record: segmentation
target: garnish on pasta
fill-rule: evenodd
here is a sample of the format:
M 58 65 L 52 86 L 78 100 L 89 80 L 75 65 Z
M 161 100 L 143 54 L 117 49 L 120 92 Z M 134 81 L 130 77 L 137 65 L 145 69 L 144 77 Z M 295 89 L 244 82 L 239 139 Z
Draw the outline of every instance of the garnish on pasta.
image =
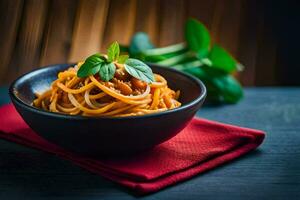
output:
M 158 74 L 154 74 L 149 66 L 139 60 L 130 58 L 126 55 L 120 55 L 119 43 L 115 42 L 108 47 L 107 55 L 101 54 L 95 54 L 90 56 L 83 62 L 79 62 L 73 67 L 71 67 L 64 71 L 58 73 L 58 77 L 51 85 L 50 89 L 41 94 L 36 94 L 37 98 L 33 102 L 34 106 L 48 111 L 72 115 L 95 116 L 105 116 L 116 117 L 142 115 L 160 112 L 181 106 L 179 100 L 180 91 L 174 91 L 168 87 L 167 82 L 164 77 Z

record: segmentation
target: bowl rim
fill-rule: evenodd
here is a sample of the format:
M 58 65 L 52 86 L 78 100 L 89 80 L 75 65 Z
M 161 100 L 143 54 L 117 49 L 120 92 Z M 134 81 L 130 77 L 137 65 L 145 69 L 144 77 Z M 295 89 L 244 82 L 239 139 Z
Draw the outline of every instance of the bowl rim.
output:
M 61 113 L 56 113 L 43 110 L 35 107 L 26 103 L 14 94 L 14 89 L 17 82 L 25 78 L 31 74 L 40 71 L 47 70 L 52 67 L 71 66 L 77 63 L 61 63 L 59 64 L 53 64 L 40 67 L 36 69 L 30 71 L 22 75 L 17 78 L 10 84 L 9 91 L 9 95 L 13 103 L 17 103 L 24 108 L 29 110 L 32 112 L 36 112 L 39 114 L 45 115 L 50 117 L 54 117 L 66 119 L 80 120 L 93 119 L 121 120 L 132 119 L 141 119 L 154 117 L 182 111 L 192 107 L 205 99 L 207 92 L 206 88 L 203 82 L 197 78 L 191 75 L 175 69 L 162 66 L 157 64 L 147 63 L 150 67 L 152 66 L 176 73 L 186 77 L 195 83 L 201 88 L 201 92 L 199 96 L 190 102 L 179 107 L 173 109 L 155 113 L 142 115 L 132 116 L 120 117 L 94 116 L 69 115 Z

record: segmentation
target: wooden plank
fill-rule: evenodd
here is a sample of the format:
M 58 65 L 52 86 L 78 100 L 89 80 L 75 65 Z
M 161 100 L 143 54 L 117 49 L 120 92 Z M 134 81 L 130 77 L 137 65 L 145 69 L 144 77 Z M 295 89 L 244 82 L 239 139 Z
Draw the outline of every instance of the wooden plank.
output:
M 83 0 L 80 0 L 79 6 L 77 12 L 75 25 L 73 35 L 70 54 L 68 60 L 71 62 L 75 62 L 81 60 L 94 53 L 100 51 L 103 40 L 103 36 L 105 28 L 108 8 L 109 4 L 109 0 L 91 0 L 87 1 Z
M 58 63 L 63 63 L 67 62 L 68 57 L 71 43 L 72 41 L 72 36 L 74 20 L 76 10 L 77 6 L 77 1 L 61 0 L 51 0 L 49 7 L 49 14 L 47 20 L 47 24 L 43 42 L 42 52 L 40 60 L 40 66 L 51 64 Z
M 214 13 L 212 21 L 211 30 L 212 44 L 216 43 L 221 45 L 225 49 L 236 58 L 237 56 L 240 28 L 241 5 L 241 0 L 230 0 L 226 1 L 218 0 L 215 5 Z M 240 74 L 235 72 L 234 76 L 239 79 Z
M 160 38 L 159 33 L 159 26 L 160 22 L 159 13 L 160 10 L 159 5 L 159 1 L 157 0 L 138 0 L 137 3 L 137 9 L 135 31 L 136 32 L 142 31 L 147 33 L 154 44 L 158 44 L 158 39 Z
M 159 38 L 159 45 L 161 46 L 173 44 L 178 42 L 182 42 L 184 39 L 184 26 L 186 19 L 186 12 L 184 0 L 164 0 L 166 1 L 161 1 L 160 29 Z
M 276 85 L 278 81 L 277 78 L 277 70 L 276 66 L 277 62 L 277 41 L 273 37 L 270 30 L 263 21 L 262 23 L 263 27 L 260 38 L 259 37 L 258 43 L 257 58 L 256 63 L 255 84 L 257 86 L 265 86 Z
M 199 20 L 203 23 L 211 30 L 212 26 L 213 17 L 214 15 L 214 11 L 216 4 L 216 0 L 208 0 L 210 1 L 204 0 L 188 0 L 187 2 L 186 0 L 187 8 L 187 16 L 195 18 Z
M 218 43 L 236 57 L 237 54 L 239 42 L 239 41 L 241 10 L 241 1 L 239 0 L 229 0 L 227 1 L 220 1 L 216 4 L 215 15 L 214 13 L 214 18 L 212 26 L 212 33 L 215 34 L 214 37 L 216 43 Z M 214 26 L 218 26 L 215 29 Z
M 256 64 L 257 60 L 258 44 L 259 33 L 261 32 L 262 26 L 262 22 L 261 24 L 263 18 L 262 13 L 261 6 L 257 0 L 251 1 L 242 1 L 242 14 L 240 24 L 241 22 L 240 33 L 240 39 L 238 51 L 238 59 L 245 67 L 244 71 L 240 75 L 240 79 L 243 85 L 248 86 L 253 86 L 255 83 L 256 69 Z
M 43 31 L 47 12 L 48 1 L 42 0 L 26 0 L 24 7 L 24 12 L 23 12 L 21 25 L 18 33 L 16 46 L 13 52 L 13 57 L 12 55 L 8 70 L 6 71 L 7 77 L 6 75 L 7 80 L 12 80 L 17 77 L 17 76 L 26 72 L 33 69 L 38 66 L 39 62 L 40 53 L 42 40 Z
M 219 42 L 219 29 L 220 29 L 223 16 L 224 10 L 226 9 L 225 6 L 225 2 L 220 0 L 221 1 L 216 0 L 213 8 L 212 9 L 212 15 L 211 24 L 208 26 L 210 30 L 211 39 L 211 43 Z
M 134 34 L 135 26 L 137 0 L 112 0 L 110 1 L 109 14 L 107 20 L 102 48 L 102 50 L 106 50 L 106 49 L 110 43 L 111 44 L 113 41 L 117 41 L 121 44 L 127 44 L 130 42 L 131 36 Z
M 0 1 L 0 22 L 2 31 L 0 31 L 0 52 L 1 56 L 0 63 L 0 84 L 4 84 L 5 82 L 4 78 L 6 75 L 5 71 L 6 72 L 13 52 L 16 40 L 17 34 L 18 29 L 22 12 L 23 4 L 23 0 L 14 0 L 16 1 L 8 0 L 4 0 Z

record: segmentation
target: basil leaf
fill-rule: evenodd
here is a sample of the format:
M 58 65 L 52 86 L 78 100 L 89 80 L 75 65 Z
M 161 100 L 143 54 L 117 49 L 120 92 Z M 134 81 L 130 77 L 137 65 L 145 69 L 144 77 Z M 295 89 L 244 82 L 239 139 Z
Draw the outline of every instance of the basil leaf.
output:
M 108 50 L 107 55 L 108 53 L 108 62 L 112 62 L 118 59 L 120 52 L 120 48 L 118 43 L 117 42 L 113 42 L 109 47 Z
M 204 82 L 205 86 L 207 87 L 208 99 L 214 101 L 214 103 L 218 102 L 219 103 L 223 102 L 224 103 L 237 103 L 243 96 L 243 91 L 241 85 L 237 82 L 235 78 L 228 74 L 220 70 L 210 67 L 206 66 L 202 66 L 202 67 L 186 69 L 184 71 L 191 74 L 195 76 Z
M 120 52 L 125 53 L 129 53 L 129 46 L 123 45 L 119 45 L 120 49 Z
M 154 76 L 152 71 L 150 67 L 141 61 L 140 61 L 136 59 L 129 58 L 125 63 L 125 70 L 131 75 L 136 78 L 146 82 L 149 83 L 154 82 Z
M 242 88 L 241 86 L 233 76 L 229 75 L 226 75 L 221 77 L 215 78 L 212 80 L 214 84 L 220 91 L 223 97 L 225 103 L 236 103 L 243 97 L 243 93 Z
M 186 24 L 185 29 L 185 38 L 190 49 L 198 54 L 199 58 L 203 58 L 204 57 L 208 54 L 210 46 L 210 42 L 211 42 L 209 31 L 207 29 L 203 24 L 198 21 L 194 19 L 189 19 Z
M 88 57 L 85 61 L 81 66 L 78 71 L 77 74 L 78 77 L 83 78 L 92 75 L 96 74 L 99 70 L 101 65 L 104 61 L 101 57 L 101 55 L 99 54 L 95 54 L 93 55 Z
M 154 46 L 151 42 L 148 35 L 146 33 L 142 32 L 137 32 L 132 38 L 130 43 L 129 50 L 130 54 L 134 55 L 137 54 L 141 53 L 146 50 L 155 48 L 154 47 Z
M 226 72 L 230 73 L 236 70 L 237 69 L 236 67 L 237 63 L 235 59 L 224 49 L 218 45 L 215 44 L 212 48 L 210 52 L 208 57 L 212 63 L 212 67 L 217 68 Z
M 118 63 L 123 64 L 128 60 L 129 56 L 127 55 L 120 55 L 117 60 Z
M 99 73 L 99 77 L 100 75 L 101 80 L 106 81 L 106 82 L 112 79 L 114 76 L 116 69 L 115 64 L 113 63 L 103 63 L 100 68 Z

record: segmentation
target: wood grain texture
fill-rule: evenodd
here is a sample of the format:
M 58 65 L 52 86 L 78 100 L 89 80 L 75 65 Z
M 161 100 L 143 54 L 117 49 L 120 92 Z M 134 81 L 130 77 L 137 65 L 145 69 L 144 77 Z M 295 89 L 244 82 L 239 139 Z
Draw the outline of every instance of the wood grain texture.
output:
M 241 1 L 239 0 L 228 0 L 227 2 L 223 1 L 217 4 L 217 10 L 215 10 L 215 14 L 214 18 L 220 18 L 215 20 L 217 21 L 215 25 L 216 26 L 218 26 L 217 30 L 213 30 L 212 32 L 216 35 L 214 36 L 216 43 L 218 43 L 233 55 L 237 58 L 238 50 L 240 33 L 240 29 L 241 21 L 240 23 L 241 15 Z
M 0 80 L 3 80 L 6 75 L 6 70 L 12 56 L 17 36 L 18 26 L 19 28 L 20 19 L 22 12 L 23 4 L 23 0 L 18 0 L 14 1 L 8 0 L 4 0 L 0 1 L 0 26 L 1 24 L 2 31 L 0 31 L 0 52 L 1 56 L 0 63 Z
M 68 0 L 52 0 L 49 5 L 48 15 L 46 24 L 44 37 L 43 41 L 42 52 L 40 59 L 40 65 L 42 66 L 50 64 L 67 62 L 65 61 L 68 59 L 70 47 L 71 46 L 74 21 L 75 14 L 78 2 L 75 0 L 70 1 Z
M 11 80 L 15 78 L 21 74 L 33 69 L 38 66 L 41 52 L 42 41 L 43 33 L 44 28 L 47 14 L 48 1 L 44 0 L 27 0 L 24 5 L 24 9 L 22 15 L 22 19 L 19 30 L 15 47 L 12 53 L 13 57 L 12 55 L 10 62 L 6 71 L 6 81 Z
M 106 25 L 104 38 L 103 41 L 102 49 L 105 50 L 112 42 L 117 41 L 121 44 L 128 44 L 130 40 L 132 35 L 134 34 L 134 30 L 136 18 L 136 12 L 137 0 L 110 0 L 109 12 Z
M 0 0 L 0 24 L 3 30 L 0 34 L 0 85 L 8 84 L 19 75 L 31 70 L 36 67 L 55 63 L 76 62 L 96 52 L 105 51 L 110 42 L 117 41 L 124 45 L 129 44 L 132 35 L 138 31 L 147 32 L 155 45 L 162 46 L 184 41 L 184 25 L 187 18 L 193 17 L 203 22 L 211 32 L 213 42 L 219 43 L 232 54 L 247 68 L 237 76 L 243 85 L 270 85 L 294 83 L 298 83 L 296 75 L 290 82 L 289 77 L 292 72 L 297 70 L 285 67 L 286 63 L 298 63 L 289 59 L 290 54 L 288 49 L 292 46 L 288 37 L 288 33 L 281 33 L 286 29 L 279 27 L 286 27 L 294 33 L 296 25 L 294 14 L 289 14 L 289 9 L 287 5 L 296 5 L 287 3 L 276 3 L 266 0 L 208 0 L 79 0 Z M 285 12 L 281 12 L 281 4 L 285 4 Z M 271 37 L 275 35 L 279 37 L 284 37 L 279 45 L 279 38 Z M 285 20 L 277 24 L 277 20 Z M 278 29 L 274 34 L 274 27 Z M 293 12 L 298 12 L 294 7 Z M 265 19 L 268 12 L 268 20 Z M 293 38 L 297 37 L 295 33 Z
M 240 77 L 242 82 L 246 85 L 255 85 L 256 66 L 258 46 L 258 42 L 259 34 L 261 31 L 261 25 L 260 21 L 263 17 L 261 6 L 257 0 L 252 1 L 242 1 L 241 7 L 242 11 L 241 22 L 240 37 L 240 41 L 238 51 L 238 57 L 241 63 L 243 63 L 246 67 Z
M 198 116 L 227 123 L 264 130 L 267 134 L 264 143 L 256 150 L 234 161 L 171 187 L 151 195 L 137 198 L 151 200 L 163 199 L 186 200 L 208 200 L 227 200 L 238 199 L 249 200 L 258 199 L 295 200 L 300 198 L 300 122 L 300 88 L 289 88 L 246 88 L 245 97 L 239 104 L 214 107 L 204 107 L 198 112 Z M 52 199 L 71 200 L 94 199 L 123 200 L 138 199 L 127 190 L 101 177 L 85 171 L 67 161 L 61 159 L 56 156 L 31 149 L 0 139 L 0 199 Z M 0 96 L 7 96 L 7 89 L 1 88 Z
M 71 62 L 76 62 L 83 59 L 92 54 L 100 51 L 103 40 L 103 34 L 105 30 L 107 15 L 109 4 L 109 0 L 89 0 L 91 1 L 80 0 L 80 3 L 77 12 L 75 25 L 73 35 L 72 43 L 70 51 L 70 55 L 68 60 Z
M 258 42 L 257 58 L 256 63 L 256 68 L 260 70 L 256 70 L 255 79 L 255 84 L 258 85 L 275 85 L 273 84 L 277 82 L 277 70 L 275 66 L 276 66 L 277 50 L 277 44 L 276 42 L 270 33 L 271 29 L 270 31 L 265 25 L 266 22 L 263 19 L 261 22 L 261 33 Z
M 187 16 L 199 19 L 211 30 L 212 28 L 213 12 L 215 8 L 217 1 L 218 0 L 209 0 L 211 1 L 203 0 L 188 0 L 186 4 L 187 4 Z
M 135 27 L 135 32 L 141 32 L 139 31 L 145 32 L 148 34 L 151 40 L 154 43 L 158 45 L 159 35 L 159 25 L 161 20 L 160 15 L 160 7 L 159 0 L 138 0 L 137 3 L 137 9 Z
M 175 43 L 182 42 L 184 39 L 184 26 L 186 19 L 185 7 L 186 5 L 183 0 L 164 0 L 161 5 L 160 14 L 161 14 L 160 19 L 159 45 L 162 46 L 169 45 Z

